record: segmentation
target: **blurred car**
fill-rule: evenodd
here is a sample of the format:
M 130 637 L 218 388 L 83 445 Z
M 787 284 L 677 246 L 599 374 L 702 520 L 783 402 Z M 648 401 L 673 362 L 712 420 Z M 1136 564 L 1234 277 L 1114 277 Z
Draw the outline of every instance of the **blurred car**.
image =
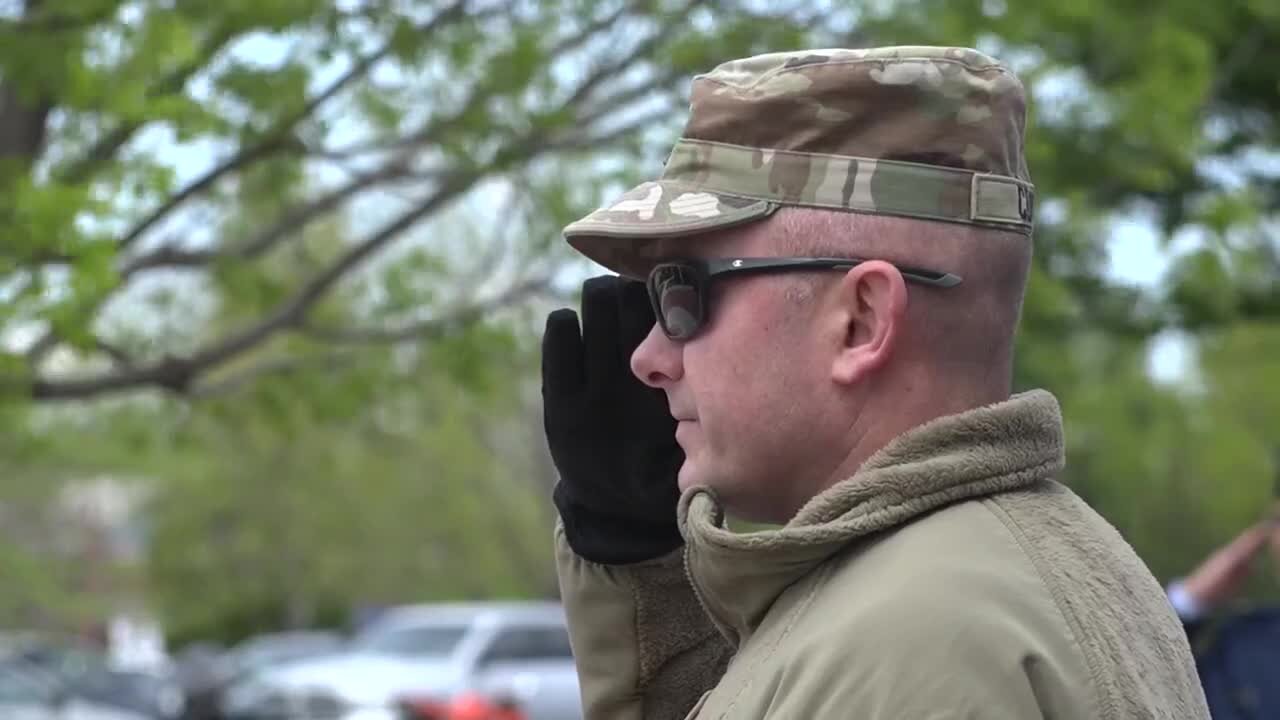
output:
M 475 603 L 410 606 L 390 609 L 358 635 L 345 652 L 260 673 L 228 690 L 222 712 L 235 720 L 495 720 L 578 720 L 582 717 L 577 676 L 562 607 L 554 603 Z
M 346 640 L 340 633 L 318 630 L 308 630 L 265 634 L 252 637 L 235 646 L 227 653 L 234 673 L 245 674 L 269 667 L 277 666 L 296 660 L 313 658 L 334 653 L 345 648 Z
M 91 699 L 80 696 L 55 673 L 23 662 L 11 657 L 0 664 L 0 718 L 7 720 L 149 720 L 146 715 L 98 703 Z
M 151 673 L 113 668 L 105 655 L 88 644 L 69 637 L 45 633 L 24 632 L 3 634 L 0 638 L 0 664 L 26 665 L 52 674 L 75 695 L 102 705 L 130 711 L 154 720 L 171 720 L 178 717 L 183 710 L 184 694 L 174 678 Z
M 320 630 L 301 630 L 258 635 L 251 637 L 225 651 L 205 646 L 192 647 L 180 657 L 178 674 L 187 699 L 185 716 L 186 720 L 217 720 L 222 717 L 221 708 L 223 695 L 229 687 L 251 678 L 254 674 L 298 660 L 314 658 L 344 649 L 346 639 L 339 633 Z

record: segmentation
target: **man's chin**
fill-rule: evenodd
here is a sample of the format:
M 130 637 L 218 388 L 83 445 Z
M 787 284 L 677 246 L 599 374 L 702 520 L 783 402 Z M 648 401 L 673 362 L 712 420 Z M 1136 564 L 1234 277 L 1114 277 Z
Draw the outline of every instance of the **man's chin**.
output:
M 695 465 L 690 459 L 686 458 L 679 471 L 677 477 L 677 484 L 678 488 L 682 494 L 690 488 L 699 485 L 704 484 L 699 476 Z
M 696 457 L 686 457 L 677 475 L 677 486 L 682 494 L 692 487 L 702 487 L 709 488 L 714 490 L 719 483 L 713 473 L 709 472 L 709 468 Z

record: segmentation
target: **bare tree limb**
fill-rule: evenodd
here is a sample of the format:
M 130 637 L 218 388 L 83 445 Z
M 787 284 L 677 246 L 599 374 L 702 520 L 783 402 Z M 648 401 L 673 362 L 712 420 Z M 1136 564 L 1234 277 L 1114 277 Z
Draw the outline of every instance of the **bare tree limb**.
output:
M 0 256 L 12 260 L 16 265 L 27 266 L 67 265 L 74 262 L 75 257 L 63 252 L 42 248 L 38 248 L 21 256 L 10 250 L 0 250 Z
M 585 25 L 580 31 L 563 39 L 549 50 L 549 54 L 554 57 L 560 56 L 584 46 L 588 41 L 599 33 L 617 24 L 624 17 L 635 10 L 642 4 L 642 0 L 635 0 L 631 2 L 621 4 L 614 12 Z
M 243 149 L 186 186 L 173 195 L 146 217 L 123 235 L 118 245 L 119 251 L 127 250 L 134 244 L 151 228 L 189 200 L 209 190 L 222 178 L 239 170 L 248 165 L 289 147 L 280 137 L 272 141 L 260 143 L 252 147 Z
M 665 73 L 654 75 L 648 79 L 602 98 L 582 113 L 577 116 L 577 125 L 582 126 L 589 126 L 608 114 L 616 112 L 619 108 L 627 106 L 653 92 L 669 86 L 680 76 L 676 73 Z
M 397 164 L 390 164 L 374 172 L 358 176 L 347 183 L 307 203 L 295 207 L 284 213 L 276 223 L 233 249 L 234 254 L 244 259 L 256 258 L 278 243 L 281 239 L 297 232 L 317 218 L 334 210 L 358 193 L 384 182 L 409 174 L 405 168 Z
M 418 321 L 394 328 L 332 328 L 304 324 L 299 330 L 313 339 L 336 344 L 392 344 L 401 342 L 437 339 L 496 310 L 516 304 L 546 290 L 550 283 L 550 278 L 540 277 L 523 281 L 512 286 L 493 298 L 463 304 Z
M 511 188 L 511 194 L 496 216 L 497 230 L 492 233 L 493 239 L 474 263 L 473 269 L 462 278 L 461 284 L 472 287 L 478 286 L 486 275 L 490 277 L 496 272 L 502 258 L 507 256 L 512 236 L 520 225 L 513 220 L 522 201 L 527 199 L 528 193 L 526 189 L 528 184 L 517 179 L 508 183 Z
M 164 245 L 125 264 L 120 271 L 121 283 L 136 274 L 150 269 L 203 266 L 221 257 L 233 257 L 245 260 L 255 259 L 282 241 L 299 232 L 313 221 L 335 209 L 355 195 L 380 183 L 408 174 L 408 170 L 398 165 L 390 164 L 378 170 L 356 177 L 349 182 L 322 195 L 288 209 L 274 222 L 246 240 L 229 249 L 217 250 L 186 250 Z
M 196 355 L 210 364 L 216 364 L 252 346 L 280 328 L 292 326 L 302 321 L 304 315 L 333 285 L 393 239 L 473 185 L 480 177 L 476 174 L 459 175 L 451 182 L 441 187 L 430 200 L 419 207 L 404 213 L 373 235 L 346 252 L 313 278 L 291 299 L 261 321 L 228 339 L 219 345 Z
M 189 373 L 189 363 L 177 358 L 168 358 L 144 367 L 138 367 L 81 378 L 63 379 L 48 379 L 38 378 L 28 381 L 6 380 L 1 386 L 12 390 L 19 386 L 26 390 L 34 400 L 63 400 L 78 399 L 106 393 L 148 386 L 183 392 L 187 386 Z
M 548 150 L 580 150 L 598 148 L 617 141 L 638 131 L 670 117 L 669 109 L 661 108 L 636 118 L 629 122 L 599 134 L 574 134 L 548 143 Z
M 388 153 L 412 149 L 424 144 L 424 132 L 420 130 L 413 133 L 399 137 L 363 141 L 343 147 L 329 148 L 309 148 L 308 152 L 311 156 L 337 162 L 349 161 L 362 156 L 378 153 Z
M 125 265 L 119 272 L 120 283 L 128 280 L 131 276 L 143 271 L 156 268 L 169 268 L 173 269 L 203 267 L 212 262 L 222 255 L 219 251 L 211 250 L 190 250 L 165 244 Z
M 109 357 L 117 366 L 126 368 L 134 366 L 134 360 L 126 351 L 102 339 L 95 339 L 95 347 L 101 352 Z
M 214 380 L 198 384 L 189 391 L 190 398 L 203 399 L 230 394 L 267 375 L 287 374 L 297 370 L 312 368 L 320 368 L 331 371 L 335 371 L 347 366 L 358 357 L 359 353 L 351 350 L 341 350 L 321 353 L 274 358 L 258 362 Z

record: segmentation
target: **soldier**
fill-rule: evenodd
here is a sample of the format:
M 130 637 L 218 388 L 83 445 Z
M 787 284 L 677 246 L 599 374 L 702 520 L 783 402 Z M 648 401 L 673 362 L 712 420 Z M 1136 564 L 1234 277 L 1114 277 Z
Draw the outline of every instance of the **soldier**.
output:
M 564 229 L 572 247 L 622 276 L 593 278 L 584 287 L 581 330 L 573 310 L 552 312 L 543 341 L 544 424 L 557 469 L 557 560 L 588 720 L 751 718 L 893 720 L 908 718 L 1208 718 L 1186 638 L 1158 582 L 1113 528 L 1053 477 L 1063 466 L 1063 423 L 1055 397 L 1041 390 L 1012 394 L 1012 350 L 1030 265 L 1034 194 L 1024 158 L 1025 91 L 1010 69 L 978 51 L 958 48 L 893 47 L 766 54 L 727 63 L 694 80 L 690 117 L 660 176 Z M 725 516 L 776 526 L 747 534 L 728 529 Z

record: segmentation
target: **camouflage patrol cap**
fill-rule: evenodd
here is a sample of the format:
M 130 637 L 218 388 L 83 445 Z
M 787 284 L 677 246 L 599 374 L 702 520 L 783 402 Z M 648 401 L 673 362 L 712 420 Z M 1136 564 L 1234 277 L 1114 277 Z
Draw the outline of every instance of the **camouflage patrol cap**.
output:
M 985 54 L 966 48 L 902 46 L 867 49 L 833 49 L 765 54 L 729 62 L 693 79 L 690 115 L 659 179 L 639 185 L 608 205 L 565 227 L 564 236 L 573 247 L 598 263 L 625 275 L 642 276 L 648 265 L 635 252 L 640 243 L 658 238 L 683 237 L 766 218 L 784 204 L 981 225 L 1031 233 L 1034 192 L 1022 152 L 1026 110 L 1023 86 L 1010 69 Z

